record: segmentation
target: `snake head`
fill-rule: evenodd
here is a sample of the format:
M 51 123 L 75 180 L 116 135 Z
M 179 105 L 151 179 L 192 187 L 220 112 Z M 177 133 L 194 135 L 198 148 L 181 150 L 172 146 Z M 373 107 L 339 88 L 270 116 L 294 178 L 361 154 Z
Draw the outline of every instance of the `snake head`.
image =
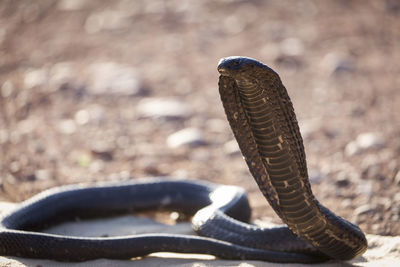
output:
M 222 76 L 228 76 L 235 79 L 243 77 L 250 73 L 254 73 L 254 70 L 267 67 L 265 65 L 254 59 L 247 57 L 235 56 L 223 58 L 219 61 L 217 69 Z

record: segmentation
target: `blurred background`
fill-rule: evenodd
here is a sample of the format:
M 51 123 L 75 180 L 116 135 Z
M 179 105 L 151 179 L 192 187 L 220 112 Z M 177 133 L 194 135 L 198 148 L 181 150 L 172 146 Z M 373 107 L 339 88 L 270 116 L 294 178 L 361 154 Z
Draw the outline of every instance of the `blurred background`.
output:
M 400 2 L 395 0 L 379 1 L 370 0 L 292 1 L 271 0 L 263 1 L 226 0 L 222 1 L 143 0 L 128 1 L 45 0 L 37 1 L 1 0 L 0 5 L 0 200 L 18 202 L 49 187 L 72 183 L 117 180 L 157 175 L 206 180 L 219 183 L 243 186 L 248 191 L 255 219 L 279 221 L 269 207 L 250 175 L 233 138 L 221 105 L 217 85 L 218 75 L 216 68 L 219 58 L 234 55 L 250 56 L 264 62 L 279 73 L 292 99 L 305 143 L 310 178 L 316 197 L 336 213 L 358 224 L 369 234 L 400 235 L 400 45 Z

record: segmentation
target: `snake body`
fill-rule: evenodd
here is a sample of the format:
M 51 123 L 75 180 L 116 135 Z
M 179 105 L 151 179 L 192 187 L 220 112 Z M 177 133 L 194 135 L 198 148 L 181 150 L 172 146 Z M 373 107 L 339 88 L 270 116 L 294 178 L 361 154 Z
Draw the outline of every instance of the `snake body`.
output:
M 309 184 L 303 143 L 292 105 L 286 90 L 277 74 L 267 66 L 251 58 L 239 57 L 221 59 L 217 69 L 220 73 L 219 88 L 222 102 L 229 122 L 249 169 L 267 200 L 282 220 L 289 227 L 263 228 L 247 223 L 250 217 L 250 209 L 245 193 L 241 188 L 188 180 L 183 181 L 155 178 L 124 183 L 89 186 L 72 185 L 48 190 L 20 204 L 0 219 L 0 255 L 8 255 L 69 261 L 79 261 L 98 258 L 130 258 L 163 251 L 187 253 L 202 253 L 230 259 L 249 259 L 279 262 L 296 262 L 311 263 L 331 259 L 347 260 L 360 256 L 367 248 L 366 238 L 358 227 L 337 216 L 319 203 L 313 195 Z M 39 232 L 41 228 L 63 219 L 141 210 L 159 208 L 176 210 L 193 216 L 193 227 L 200 236 L 191 236 L 172 234 L 147 234 L 119 237 L 81 237 L 56 235 Z

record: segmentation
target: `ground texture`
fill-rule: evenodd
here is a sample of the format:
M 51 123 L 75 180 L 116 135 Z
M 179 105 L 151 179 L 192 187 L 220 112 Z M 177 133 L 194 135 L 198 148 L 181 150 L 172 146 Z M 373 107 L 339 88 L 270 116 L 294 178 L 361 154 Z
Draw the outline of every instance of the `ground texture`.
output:
M 0 200 L 18 202 L 49 187 L 71 183 L 107 180 L 122 180 L 138 177 L 160 175 L 207 180 L 218 183 L 240 185 L 247 189 L 254 210 L 253 219 L 273 218 L 279 222 L 259 191 L 236 147 L 219 99 L 216 66 L 221 57 L 236 55 L 248 56 L 261 60 L 279 73 L 292 98 L 303 135 L 313 190 L 317 198 L 336 213 L 356 223 L 369 234 L 400 235 L 400 63 L 400 6 L 394 1 L 189 1 L 86 1 L 82 0 L 48 1 L 12 1 L 2 0 L 0 7 Z

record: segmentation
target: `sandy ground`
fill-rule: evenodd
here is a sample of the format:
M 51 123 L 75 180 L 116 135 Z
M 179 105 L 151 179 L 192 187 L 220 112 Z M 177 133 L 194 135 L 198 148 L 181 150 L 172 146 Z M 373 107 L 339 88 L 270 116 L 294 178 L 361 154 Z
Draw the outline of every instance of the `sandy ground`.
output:
M 114 1 L 60 0 L 28 1 L 0 0 L 0 201 L 19 202 L 47 188 L 70 183 L 118 180 L 155 175 L 165 175 L 183 178 L 208 180 L 216 183 L 241 185 L 248 191 L 253 211 L 253 219 L 273 218 L 274 223 L 279 221 L 259 191 L 234 143 L 218 96 L 216 64 L 221 57 L 236 55 L 248 56 L 261 60 L 279 73 L 293 101 L 304 140 L 313 192 L 320 201 L 339 215 L 359 225 L 366 233 L 391 236 L 400 235 L 400 77 L 400 8 L 397 1 L 311 1 L 245 1 L 241 0 L 205 1 L 156 0 Z
M 0 266 L 40 266 L 44 267 L 51 266 L 59 267 L 64 266 L 68 267 L 99 266 L 105 267 L 112 266 L 146 266 L 150 267 L 161 266 L 191 266 L 195 267 L 222 266 L 233 266 L 248 267 L 269 266 L 274 267 L 283 265 L 279 264 L 257 261 L 237 261 L 216 259 L 212 256 L 208 255 L 184 254 L 169 253 L 155 253 L 146 257 L 129 260 L 115 260 L 101 259 L 77 263 L 64 263 L 47 260 L 40 260 L 26 259 L 14 257 L 0 257 Z M 130 234 L 151 233 L 158 233 L 195 234 L 191 228 L 190 223 L 186 222 L 173 225 L 167 225 L 146 217 L 128 216 L 123 216 L 105 219 L 100 219 L 76 222 L 67 222 L 45 230 L 48 233 L 65 235 L 86 236 L 118 236 Z M 338 266 L 348 267 L 353 266 L 386 266 L 391 267 L 400 264 L 400 237 L 386 237 L 374 235 L 368 235 L 369 248 L 363 256 L 349 262 L 342 262 L 332 261 L 321 264 L 314 264 L 311 266 L 327 266 L 331 267 Z M 0 210 L 4 211 L 13 206 L 13 204 L 7 203 L 0 203 Z M 284 264 L 289 267 L 310 266 L 305 264 Z

